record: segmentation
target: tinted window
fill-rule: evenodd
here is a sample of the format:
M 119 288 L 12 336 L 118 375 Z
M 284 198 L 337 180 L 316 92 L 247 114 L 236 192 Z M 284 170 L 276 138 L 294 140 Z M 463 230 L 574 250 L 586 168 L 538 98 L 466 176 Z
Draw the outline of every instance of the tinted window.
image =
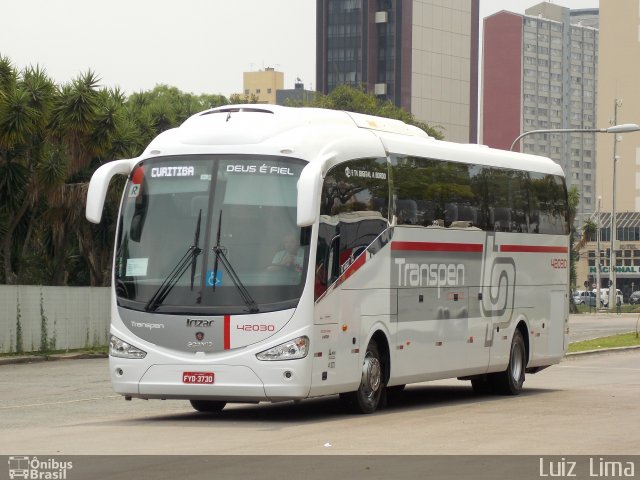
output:
M 395 156 L 391 158 L 395 199 L 395 214 L 399 225 L 412 225 L 452 227 L 475 227 L 489 231 L 561 234 L 568 234 L 568 209 L 566 188 L 562 177 L 552 175 L 415 157 Z
M 388 168 L 386 159 L 363 159 L 343 163 L 331 169 L 326 176 L 322 189 L 320 218 L 316 264 L 316 277 L 315 292 L 317 299 L 348 267 L 388 226 L 388 209 L 389 201 Z

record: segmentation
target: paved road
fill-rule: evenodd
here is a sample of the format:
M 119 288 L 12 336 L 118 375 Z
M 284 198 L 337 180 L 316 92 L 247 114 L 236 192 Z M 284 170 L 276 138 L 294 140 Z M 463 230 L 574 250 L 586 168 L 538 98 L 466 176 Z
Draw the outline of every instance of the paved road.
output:
M 1 420 L 0 455 L 139 454 L 360 454 L 523 454 L 556 455 L 574 454 L 619 455 L 640 453 L 640 351 L 575 357 L 527 378 L 525 392 L 517 397 L 474 396 L 468 383 L 452 380 L 410 385 L 398 403 L 374 415 L 352 416 L 343 414 L 336 396 L 295 403 L 228 406 L 220 415 L 196 414 L 185 401 L 126 401 L 111 391 L 107 375 L 107 361 L 103 359 L 66 361 L 0 366 L 0 416 Z
M 640 314 L 623 314 L 596 313 L 592 314 L 574 314 L 570 315 L 570 342 L 585 340 L 617 334 L 635 331 L 640 327 Z

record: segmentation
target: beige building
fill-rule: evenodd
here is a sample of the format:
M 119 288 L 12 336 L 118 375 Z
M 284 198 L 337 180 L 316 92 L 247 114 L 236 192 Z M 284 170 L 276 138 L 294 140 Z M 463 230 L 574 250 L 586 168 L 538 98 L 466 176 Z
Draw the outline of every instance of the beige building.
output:
M 412 31 L 411 111 L 416 117 L 434 125 L 442 125 L 446 140 L 465 143 L 474 140 L 473 131 L 477 129 L 475 122 L 471 123 L 470 112 L 476 113 L 476 108 L 471 108 L 471 104 L 477 102 L 477 96 L 472 94 L 472 88 L 477 88 L 477 46 L 473 46 L 477 39 L 477 18 L 474 14 L 475 2 L 465 1 L 422 0 L 413 2 Z
M 600 2 L 600 31 L 597 112 L 597 126 L 606 127 L 614 121 L 617 99 L 618 103 L 616 124 L 640 123 L 640 90 L 639 86 L 640 70 L 640 2 L 636 0 L 609 0 Z M 618 135 L 617 155 L 619 159 L 617 163 L 616 184 L 616 212 L 640 211 L 640 132 Z M 598 138 L 597 147 L 596 192 L 602 199 L 602 211 L 611 211 L 612 205 L 613 165 L 614 135 L 600 134 Z
M 243 73 L 243 92 L 245 96 L 255 95 L 259 99 L 257 103 L 272 104 L 276 105 L 276 91 L 284 89 L 284 74 L 275 70 L 274 68 L 268 67 L 263 70 Z
M 617 216 L 618 245 L 615 257 L 616 285 L 624 294 L 625 300 L 632 292 L 640 289 L 640 212 L 619 212 Z M 611 270 L 610 253 L 611 242 L 610 233 L 611 216 L 610 212 L 602 212 L 598 220 L 598 215 L 594 215 L 593 222 L 600 225 L 600 254 L 598 258 L 597 235 L 594 233 L 580 251 L 576 267 L 577 278 L 576 285 L 578 289 L 584 289 L 585 281 L 590 290 L 597 285 L 597 265 L 600 265 L 600 285 L 604 288 L 609 287 Z

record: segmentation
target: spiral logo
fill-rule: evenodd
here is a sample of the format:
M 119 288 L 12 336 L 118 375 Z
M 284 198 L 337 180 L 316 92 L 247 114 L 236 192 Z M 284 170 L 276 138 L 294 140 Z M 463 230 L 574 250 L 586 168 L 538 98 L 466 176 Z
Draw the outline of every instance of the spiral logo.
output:
M 508 309 L 512 311 L 514 304 L 516 277 L 516 268 L 514 258 L 504 257 L 498 257 L 494 256 L 498 251 L 494 235 L 489 234 L 487 238 L 485 252 L 485 257 L 483 261 L 482 284 L 482 295 L 481 308 L 483 316 L 494 317 L 504 316 Z
M 513 307 L 514 290 L 516 275 L 515 262 L 509 258 L 497 258 L 493 262 L 486 278 L 482 306 L 486 316 L 500 316 L 505 314 L 506 310 Z

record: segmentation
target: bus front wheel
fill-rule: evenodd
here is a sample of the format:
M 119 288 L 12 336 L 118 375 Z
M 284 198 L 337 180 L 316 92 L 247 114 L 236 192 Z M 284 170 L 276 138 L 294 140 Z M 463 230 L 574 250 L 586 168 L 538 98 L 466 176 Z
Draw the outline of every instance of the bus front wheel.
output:
M 217 413 L 223 410 L 226 405 L 226 402 L 222 401 L 195 400 L 190 400 L 192 407 L 197 411 L 203 413 Z
M 367 414 L 375 412 L 380 404 L 385 391 L 384 380 L 384 368 L 376 342 L 372 341 L 368 346 L 365 355 L 362 367 L 362 372 L 360 385 L 357 391 L 340 394 L 340 398 L 350 412 Z
M 522 334 L 519 329 L 516 329 L 512 340 L 510 352 L 509 363 L 506 370 L 502 372 L 491 374 L 492 386 L 495 392 L 505 395 L 517 395 L 522 391 L 525 378 L 526 358 L 526 349 L 524 340 Z

